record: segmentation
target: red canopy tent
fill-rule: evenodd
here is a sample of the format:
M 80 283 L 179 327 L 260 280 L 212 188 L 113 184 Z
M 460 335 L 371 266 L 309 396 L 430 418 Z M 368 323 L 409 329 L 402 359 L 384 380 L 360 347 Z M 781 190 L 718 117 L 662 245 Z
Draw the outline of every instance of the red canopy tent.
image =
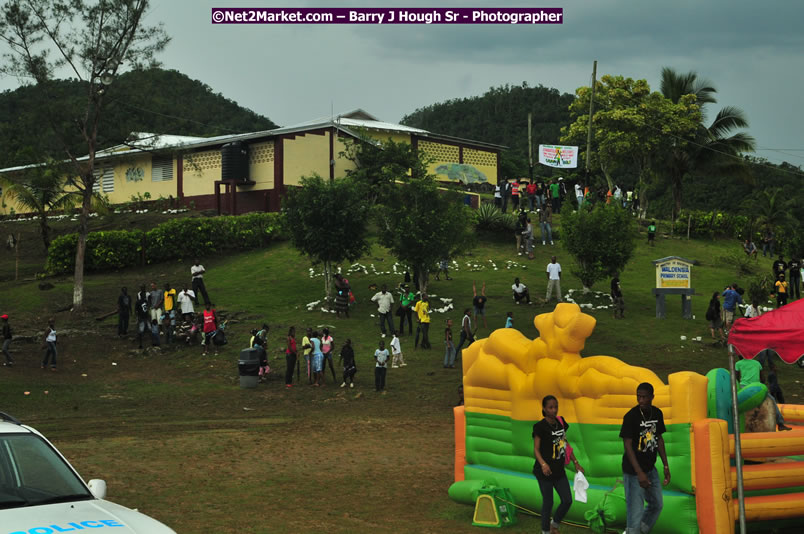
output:
M 737 351 L 745 358 L 752 359 L 765 349 L 774 350 L 784 362 L 791 364 L 797 362 L 804 354 L 804 298 L 768 312 L 758 317 L 737 319 L 728 335 L 729 351 L 729 368 L 731 376 L 732 406 L 734 421 L 735 449 L 740 533 L 745 534 L 746 529 L 741 444 L 738 417 L 736 388 L 733 350 Z
M 736 319 L 728 336 L 728 341 L 744 358 L 753 359 L 761 350 L 770 349 L 776 352 L 783 361 L 790 364 L 796 363 L 804 354 L 804 299 L 800 299 L 794 302 L 768 312 L 758 317 Z

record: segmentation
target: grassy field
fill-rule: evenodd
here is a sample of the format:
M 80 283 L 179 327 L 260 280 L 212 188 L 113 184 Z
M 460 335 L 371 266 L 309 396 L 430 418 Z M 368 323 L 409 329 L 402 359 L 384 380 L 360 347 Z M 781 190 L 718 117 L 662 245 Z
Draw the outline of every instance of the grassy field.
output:
M 181 532 L 471 532 L 472 508 L 449 501 L 446 491 L 452 481 L 453 441 L 452 408 L 458 400 L 460 369 L 443 369 L 442 325 L 448 316 L 458 325 L 464 308 L 471 305 L 473 280 L 487 285 L 487 329 L 480 327 L 479 338 L 504 325 L 506 312 L 514 311 L 515 326 L 530 338 L 538 336 L 532 317 L 553 308 L 543 304 L 513 306 L 509 287 L 517 276 L 542 298 L 546 287 L 545 265 L 553 253 L 564 267 L 563 291 L 581 286 L 570 274 L 573 263 L 557 241 L 555 247 L 537 245 L 533 262 L 515 254 L 513 238 L 482 239 L 471 254 L 460 258 L 450 281 L 430 281 L 432 299 L 454 298 L 454 309 L 433 315 L 432 351 L 414 350 L 411 337 L 401 337 L 409 367 L 389 370 L 386 396 L 374 393 L 371 357 L 380 337 L 370 284 L 397 286 L 403 276 L 393 274 L 394 258 L 378 245 L 359 263 L 367 268 L 349 275 L 357 300 L 349 320 L 305 307 L 323 296 L 323 278 L 309 275 L 310 264 L 285 242 L 251 253 L 204 258 L 208 291 L 221 314 L 230 318 L 229 343 L 219 354 L 202 357 L 200 347 L 176 347 L 158 352 L 136 350 L 135 338 L 117 338 L 115 316 L 99 322 L 94 318 L 114 309 L 120 286 L 189 282 L 190 260 L 87 277 L 85 314 L 54 313 L 70 301 L 72 286 L 70 278 L 47 279 L 55 288 L 41 291 L 36 280 L 13 282 L 13 260 L 7 252 L 0 260 L 0 313 L 9 313 L 18 336 L 37 336 L 37 342 L 16 341 L 13 346 L 18 366 L 0 369 L 0 408 L 44 432 L 86 478 L 106 478 L 110 499 L 154 516 Z M 679 369 L 702 372 L 728 364 L 726 351 L 709 343 L 709 332 L 703 317 L 710 294 L 739 279 L 722 258 L 740 243 L 680 240 L 663 237 L 652 248 L 641 242 L 621 278 L 626 302 L 626 320 L 614 321 L 609 310 L 588 311 L 599 321 L 583 355 L 607 354 L 654 370 L 662 379 Z M 351 337 L 357 356 L 357 388 L 339 389 L 328 373 L 325 388 L 283 388 L 284 337 L 290 324 L 300 328 L 330 325 L 337 344 Z M 693 271 L 695 321 L 682 320 L 679 302 L 668 302 L 668 320 L 654 319 L 652 259 L 676 254 L 702 262 Z M 270 323 L 271 380 L 254 390 L 239 389 L 236 361 L 250 330 L 264 322 Z M 30 223 L 1 223 L 2 235 L 24 230 L 24 243 L 38 245 L 24 251 L 25 279 L 40 270 L 44 259 Z M 42 332 L 50 315 L 61 334 L 58 372 L 40 370 Z M 780 369 L 780 382 L 789 402 L 801 402 L 800 368 L 787 366 Z M 537 531 L 539 520 L 522 514 L 513 532 Z M 156 221 L 127 215 L 122 224 L 148 226 Z M 680 341 L 680 336 L 703 336 L 705 342 Z M 770 260 L 758 259 L 757 268 L 770 270 Z M 608 292 L 608 280 L 593 289 Z M 566 526 L 561 532 L 589 532 Z

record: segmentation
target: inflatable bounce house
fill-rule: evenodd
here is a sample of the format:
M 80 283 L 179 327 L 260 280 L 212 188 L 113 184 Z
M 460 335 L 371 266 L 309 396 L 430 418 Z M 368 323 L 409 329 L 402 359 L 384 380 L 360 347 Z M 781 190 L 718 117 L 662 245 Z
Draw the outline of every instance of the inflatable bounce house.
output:
M 533 321 L 541 336 L 532 341 L 513 329 L 500 329 L 464 350 L 462 362 L 465 405 L 455 408 L 455 481 L 448 490 L 452 500 L 472 505 L 485 487 L 507 488 L 516 505 L 536 512 L 541 509 L 541 494 L 532 472 L 534 464 L 532 425 L 542 418 L 541 399 L 548 394 L 558 397 L 560 414 L 570 423 L 568 439 L 586 472 L 589 485 L 586 503 L 574 502 L 564 521 L 584 525 L 598 517 L 598 529 L 624 531 L 626 514 L 621 465 L 623 446 L 619 433 L 623 415 L 636 404 L 636 386 L 643 381 L 654 385 L 654 404 L 663 410 L 667 431 L 663 436 L 673 479 L 664 489 L 664 508 L 653 533 L 733 534 L 738 511 L 733 436 L 728 432 L 731 401 L 727 371 L 715 369 L 705 377 L 692 371 L 670 374 L 666 385 L 651 371 L 608 356 L 581 357 L 580 353 L 597 322 L 575 304 L 559 303 L 553 312 L 539 315 Z M 804 455 L 804 429 L 796 427 L 791 432 L 763 432 L 742 434 L 742 454 L 753 463 L 742 467 L 747 521 L 773 521 L 773 526 L 804 525 L 804 461 L 796 461 L 795 455 Z M 767 389 L 760 383 L 740 391 L 739 411 L 755 409 L 764 399 Z M 804 421 L 803 406 L 779 405 L 787 421 L 795 424 Z M 571 482 L 575 473 L 567 472 Z

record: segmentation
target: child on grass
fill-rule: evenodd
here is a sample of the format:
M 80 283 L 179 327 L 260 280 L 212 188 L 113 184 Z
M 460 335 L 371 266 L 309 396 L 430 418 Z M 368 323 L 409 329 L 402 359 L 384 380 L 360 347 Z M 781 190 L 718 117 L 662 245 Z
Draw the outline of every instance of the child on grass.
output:
M 505 328 L 513 328 L 513 316 L 512 312 L 508 311 L 505 324 Z
M 356 369 L 354 352 L 351 344 L 351 340 L 347 339 L 340 352 L 340 360 L 343 365 L 343 381 L 340 387 L 345 388 L 348 382 L 350 388 L 354 388 L 354 377 L 356 373 Z
M 374 353 L 375 365 L 375 388 L 377 392 L 384 391 L 386 378 L 387 367 L 387 362 L 389 355 L 388 350 L 385 348 L 384 341 L 380 340 L 378 348 Z
M 393 331 L 393 337 L 391 341 L 391 347 L 393 356 L 392 361 L 392 368 L 396 368 L 403 367 L 407 365 L 404 361 L 403 354 L 401 350 L 401 344 L 398 335 L 398 331 Z
M 323 385 L 323 374 L 324 356 L 321 347 L 321 340 L 317 331 L 314 331 L 309 339 L 312 349 L 312 369 L 314 377 L 313 385 L 317 387 Z
M 151 326 L 152 346 L 160 346 L 160 335 L 159 324 L 158 320 L 154 318 L 152 321 Z

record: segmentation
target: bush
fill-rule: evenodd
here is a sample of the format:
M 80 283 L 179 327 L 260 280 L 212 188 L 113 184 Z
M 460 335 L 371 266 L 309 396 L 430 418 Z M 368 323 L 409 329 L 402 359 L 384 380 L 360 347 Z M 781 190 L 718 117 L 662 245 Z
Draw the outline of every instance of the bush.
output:
M 561 213 L 564 246 L 575 259 L 578 267 L 570 272 L 582 282 L 585 288 L 591 287 L 594 283 L 607 277 L 615 276 L 623 270 L 634 251 L 636 230 L 634 220 L 628 211 L 618 206 L 598 204 L 592 209 L 582 209 L 574 212 L 570 203 L 566 203 Z
M 93 232 L 88 235 L 85 269 L 89 271 L 117 269 L 139 265 L 144 261 L 150 263 L 212 255 L 227 250 L 247 250 L 262 247 L 273 241 L 285 239 L 280 213 L 254 213 L 239 216 L 225 216 L 210 218 L 190 218 L 174 219 L 161 224 L 146 233 L 138 230 L 128 231 L 124 230 Z M 51 244 L 45 269 L 50 275 L 73 272 L 78 234 L 70 234 L 55 239 Z
M 498 207 L 490 203 L 481 204 L 475 214 L 475 226 L 476 230 L 481 231 L 498 233 L 499 232 L 512 232 L 516 229 L 517 216 L 513 213 L 502 213 Z
M 138 230 L 128 231 L 124 230 L 92 232 L 87 236 L 87 248 L 85 256 L 85 271 L 98 271 L 122 268 L 139 264 L 142 252 L 143 232 Z M 78 234 L 70 234 L 54 239 L 48 251 L 46 271 L 52 274 L 73 272 L 75 267 L 75 255 L 78 238 Z
M 721 264 L 734 266 L 737 276 L 753 275 L 757 270 L 758 264 L 756 257 L 750 257 L 742 250 L 742 246 L 738 243 L 736 245 L 740 250 L 734 250 L 727 254 L 718 258 L 717 261 Z
M 759 237 L 758 233 L 752 236 L 746 235 L 751 232 L 751 222 L 745 215 L 736 215 L 731 213 L 714 211 L 681 210 L 673 228 L 675 235 L 686 236 L 688 223 L 690 227 L 690 237 L 732 237 L 740 239 L 750 238 L 756 241 Z

